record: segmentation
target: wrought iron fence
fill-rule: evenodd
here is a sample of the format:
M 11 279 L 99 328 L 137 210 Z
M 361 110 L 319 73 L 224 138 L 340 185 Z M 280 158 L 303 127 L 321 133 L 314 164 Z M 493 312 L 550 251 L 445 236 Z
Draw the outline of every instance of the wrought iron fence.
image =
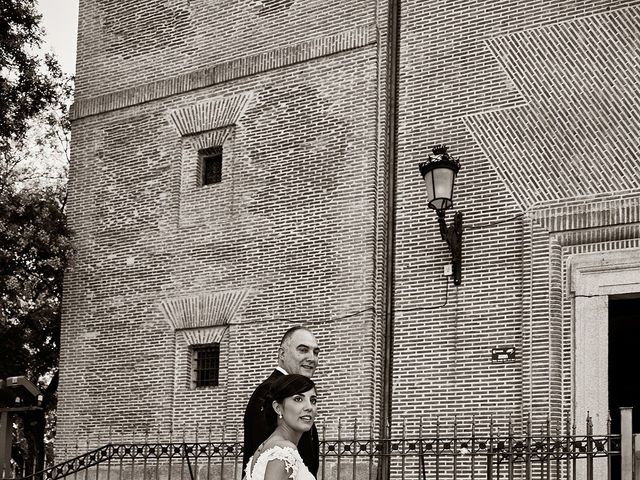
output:
M 535 431 L 529 421 L 517 431 L 511 421 L 501 427 L 502 434 L 492 420 L 483 430 L 474 420 L 466 429 L 454 421 L 448 434 L 444 434 L 440 423 L 429 429 L 420 427 L 416 435 L 406 435 L 406 427 L 390 438 L 376 438 L 371 427 L 364 433 L 355 425 L 346 435 L 340 426 L 337 435 L 331 438 L 321 426 L 319 480 L 379 480 L 381 471 L 387 471 L 391 479 L 437 480 L 442 479 L 486 479 L 493 480 L 580 479 L 593 480 L 621 478 L 619 466 L 626 436 L 608 431 L 600 435 L 594 435 L 591 420 L 587 419 L 585 434 L 576 434 L 576 427 L 566 424 L 561 431 L 548 423 Z M 30 480 L 55 480 L 67 477 L 78 480 L 241 480 L 242 442 L 178 442 L 110 443 L 24 478 Z M 380 468 L 386 462 L 386 468 Z

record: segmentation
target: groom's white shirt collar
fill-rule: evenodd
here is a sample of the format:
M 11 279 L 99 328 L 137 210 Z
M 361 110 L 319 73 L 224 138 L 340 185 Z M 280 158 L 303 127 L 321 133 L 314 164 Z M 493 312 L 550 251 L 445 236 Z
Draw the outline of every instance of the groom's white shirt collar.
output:
M 275 369 L 279 371 L 285 375 L 288 375 L 288 372 L 281 367 L 280 366 L 276 366 Z

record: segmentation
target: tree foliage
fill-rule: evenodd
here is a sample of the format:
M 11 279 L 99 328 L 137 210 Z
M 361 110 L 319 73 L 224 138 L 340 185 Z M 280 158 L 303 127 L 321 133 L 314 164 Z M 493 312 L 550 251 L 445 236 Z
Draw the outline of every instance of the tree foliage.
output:
M 56 94 L 55 81 L 49 74 L 49 70 L 56 68 L 55 59 L 48 55 L 43 59 L 36 53 L 42 41 L 42 32 L 39 25 L 40 17 L 35 10 L 36 0 L 0 0 L 0 99 L 0 151 L 5 151 L 10 148 L 10 141 L 19 141 L 23 139 L 29 127 L 28 122 L 54 100 Z
M 2 378 L 26 374 L 36 382 L 57 367 L 60 321 L 60 306 L 63 274 L 70 250 L 68 230 L 64 213 L 64 193 L 61 186 L 27 186 L 19 188 L 14 184 L 5 184 L 0 186 L 0 306 L 3 321 L 0 327 L 0 337 L 3 345 L 0 349 L 0 374 Z M 12 176 L 10 172 L 2 172 L 3 180 Z
M 73 90 L 73 80 L 62 73 L 53 56 L 41 56 L 36 51 L 43 38 L 33 0 L 0 0 L 0 379 L 24 374 L 45 393 L 42 412 L 21 414 L 13 423 L 16 427 L 13 457 L 17 462 L 42 468 L 47 436 L 51 438 L 55 417 L 63 274 L 73 254 L 65 215 L 69 128 L 68 112 Z
M 36 469 L 42 469 L 46 449 L 54 435 L 60 329 L 63 272 L 72 252 L 64 211 L 64 187 L 54 185 L 17 187 L 13 184 L 2 184 L 0 192 L 0 378 L 23 375 L 42 388 L 44 396 L 41 412 L 25 412 L 15 419 L 17 428 L 15 434 L 17 446 L 13 448 L 13 457 L 19 467 L 26 464 L 26 474 L 34 464 Z

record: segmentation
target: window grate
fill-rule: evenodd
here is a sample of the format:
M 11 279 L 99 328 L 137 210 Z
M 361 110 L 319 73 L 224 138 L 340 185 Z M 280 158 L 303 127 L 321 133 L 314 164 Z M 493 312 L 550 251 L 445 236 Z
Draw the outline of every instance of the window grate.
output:
M 192 346 L 194 370 L 193 375 L 194 384 L 196 388 L 218 386 L 219 382 L 220 348 L 219 344 L 208 344 L 206 345 L 198 345 Z

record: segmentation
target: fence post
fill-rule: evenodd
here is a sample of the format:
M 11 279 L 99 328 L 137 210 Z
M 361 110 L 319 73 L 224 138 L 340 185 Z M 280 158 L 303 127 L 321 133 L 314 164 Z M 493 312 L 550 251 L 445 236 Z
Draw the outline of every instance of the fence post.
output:
M 621 425 L 621 480 L 633 480 L 633 461 L 632 428 L 632 407 L 620 407 Z
M 634 457 L 633 461 L 634 465 L 634 480 L 640 480 L 640 434 L 633 434 L 633 443 Z
M 588 411 L 587 418 L 587 435 L 586 439 L 587 443 L 587 466 L 586 464 L 587 472 L 587 480 L 594 480 L 594 466 L 593 443 L 593 425 L 591 416 Z
M 487 480 L 493 480 L 493 454 L 492 456 L 493 450 L 493 416 L 490 419 L 490 433 L 487 452 Z
M 12 430 L 9 413 L 5 408 L 0 414 L 0 478 L 8 478 L 12 477 L 11 466 Z

